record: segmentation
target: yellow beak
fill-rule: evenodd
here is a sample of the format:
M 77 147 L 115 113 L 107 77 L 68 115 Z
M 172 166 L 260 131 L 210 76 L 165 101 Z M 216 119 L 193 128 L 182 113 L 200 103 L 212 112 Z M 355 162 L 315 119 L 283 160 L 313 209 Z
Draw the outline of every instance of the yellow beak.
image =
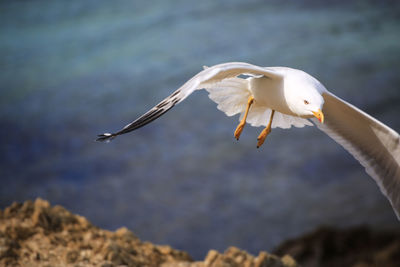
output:
M 314 112 L 313 110 L 312 112 L 317 119 L 322 123 L 324 123 L 324 115 L 320 109 L 317 110 L 319 111 Z

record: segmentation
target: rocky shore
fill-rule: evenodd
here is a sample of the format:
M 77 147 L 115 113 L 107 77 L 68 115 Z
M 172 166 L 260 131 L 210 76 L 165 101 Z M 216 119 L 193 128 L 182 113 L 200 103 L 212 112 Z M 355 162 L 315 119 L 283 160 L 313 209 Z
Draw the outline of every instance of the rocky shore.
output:
M 306 267 L 317 267 L 321 266 L 326 267 L 348 266 L 357 267 L 396 267 L 400 266 L 400 231 L 390 230 L 376 232 L 365 226 L 359 226 L 348 229 L 336 229 L 329 227 L 321 227 L 310 233 L 295 239 L 286 241 L 276 248 L 273 252 L 278 255 L 289 254 L 295 258 L 297 262 Z
M 81 216 L 73 214 L 60 206 L 51 206 L 48 202 L 38 198 L 35 202 L 27 201 L 23 203 L 14 203 L 3 211 L 0 211 L 0 266 L 36 266 L 40 267 L 61 266 L 81 267 L 92 266 L 110 267 L 119 266 L 155 266 L 170 267 L 174 266 L 189 267 L 228 267 L 232 266 L 265 267 L 271 266 L 278 267 L 293 267 L 298 266 L 291 256 L 278 257 L 261 251 L 258 256 L 253 256 L 246 252 L 234 247 L 228 248 L 223 254 L 211 249 L 204 261 L 194 262 L 186 252 L 179 251 L 164 245 L 156 245 L 139 240 L 132 232 L 125 228 L 121 228 L 113 232 L 101 229 L 91 224 L 88 220 Z
M 73 214 L 60 206 L 51 206 L 46 200 L 38 199 L 33 202 L 15 203 L 0 212 L 0 266 L 36 266 L 40 267 L 61 266 L 82 267 L 86 266 L 115 267 L 119 266 L 204 267 L 294 267 L 298 266 L 315 267 L 322 266 L 326 267 L 341 266 L 366 267 L 379 266 L 391 267 L 400 266 L 400 233 L 395 231 L 375 232 L 366 227 L 357 227 L 345 230 L 341 230 L 324 227 L 302 237 L 284 242 L 274 251 L 275 255 L 264 252 L 260 252 L 257 257 L 235 247 L 228 248 L 223 254 L 211 249 L 203 261 L 193 261 L 188 253 L 174 249 L 166 245 L 157 245 L 142 241 L 126 228 L 121 228 L 113 232 L 101 229 L 91 224 L 88 220 L 81 216 Z

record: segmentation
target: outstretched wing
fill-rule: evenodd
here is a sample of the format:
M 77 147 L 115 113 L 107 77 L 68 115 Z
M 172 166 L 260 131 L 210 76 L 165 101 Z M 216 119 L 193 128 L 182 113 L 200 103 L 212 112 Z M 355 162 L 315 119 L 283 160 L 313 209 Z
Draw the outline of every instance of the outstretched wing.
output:
M 323 109 L 325 116 L 325 124 L 320 124 L 314 119 L 316 126 L 323 131 L 341 145 L 361 163 L 365 167 L 366 171 L 378 184 L 382 192 L 389 200 L 398 218 L 400 219 L 400 139 L 399 134 L 387 126 L 350 104 L 330 93 L 326 91 L 323 95 L 325 101 Z
M 273 71 L 247 63 L 234 62 L 216 65 L 205 69 L 193 77 L 177 90 L 154 107 L 134 121 L 125 126 L 124 128 L 117 132 L 113 133 L 106 133 L 99 135 L 97 141 L 108 141 L 119 135 L 127 133 L 137 129 L 147 124 L 161 116 L 174 106 L 182 101 L 197 89 L 203 89 L 202 85 L 210 84 L 229 78 L 235 77 L 242 74 L 251 75 L 261 75 L 266 76 L 272 79 L 278 78 L 281 79 L 281 75 Z

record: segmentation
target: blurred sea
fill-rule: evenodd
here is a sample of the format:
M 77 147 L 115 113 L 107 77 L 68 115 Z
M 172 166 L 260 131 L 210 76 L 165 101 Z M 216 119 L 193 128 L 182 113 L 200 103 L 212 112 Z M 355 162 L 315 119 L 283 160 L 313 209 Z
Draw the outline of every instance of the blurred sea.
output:
M 320 80 L 329 90 L 366 111 L 400 132 L 400 7 L 395 1 L 293 1 L 103 1 L 1 1 L 0 6 L 0 209 L 16 201 L 41 197 L 85 216 L 97 225 L 112 230 L 126 225 L 142 239 L 186 250 L 195 258 L 201 258 L 211 248 L 222 251 L 232 244 L 255 254 L 258 250 L 270 250 L 284 240 L 301 234 L 322 224 L 343 227 L 365 223 L 379 229 L 399 227 L 398 222 L 388 202 L 358 162 L 327 136 L 314 127 L 286 130 L 274 129 L 261 149 L 256 150 L 256 138 L 261 128 L 245 128 L 240 141 L 234 140 L 233 133 L 238 121 L 238 117 L 226 117 L 207 96 L 207 92 L 199 91 L 155 122 L 133 133 L 119 138 L 108 144 L 93 142 L 97 134 L 117 130 L 149 109 L 202 69 L 203 65 L 212 65 L 229 61 L 244 61 L 263 66 L 288 66 L 305 70 Z

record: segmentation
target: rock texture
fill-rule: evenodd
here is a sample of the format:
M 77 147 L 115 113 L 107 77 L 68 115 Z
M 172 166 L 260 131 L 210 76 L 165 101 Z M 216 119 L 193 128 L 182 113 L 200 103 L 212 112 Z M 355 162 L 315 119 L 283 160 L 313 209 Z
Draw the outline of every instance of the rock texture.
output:
M 241 266 L 252 267 L 294 267 L 298 266 L 291 256 L 278 257 L 262 251 L 255 257 L 234 247 L 230 248 L 222 254 L 211 249 L 203 262 L 193 262 L 190 256 L 185 252 L 179 251 L 167 246 L 155 245 L 148 242 L 142 242 L 131 232 L 125 228 L 121 228 L 114 232 L 107 231 L 94 226 L 83 217 L 71 213 L 60 206 L 52 206 L 46 201 L 37 198 L 36 202 L 28 201 L 24 203 L 14 203 L 3 211 L 0 210 L 0 266 L 36 266 L 40 267 L 61 266 L 81 267 L 92 266 L 109 267 L 120 266 L 203 267 L 237 267 Z
M 283 255 L 287 253 L 293 256 L 300 265 L 307 267 L 317 267 L 321 266 L 328 267 L 346 266 L 359 267 L 396 267 L 400 266 L 400 232 L 396 231 L 378 232 L 374 232 L 364 226 L 341 230 L 328 227 L 321 227 L 313 232 L 292 240 L 286 241 L 273 252 L 279 255 Z

